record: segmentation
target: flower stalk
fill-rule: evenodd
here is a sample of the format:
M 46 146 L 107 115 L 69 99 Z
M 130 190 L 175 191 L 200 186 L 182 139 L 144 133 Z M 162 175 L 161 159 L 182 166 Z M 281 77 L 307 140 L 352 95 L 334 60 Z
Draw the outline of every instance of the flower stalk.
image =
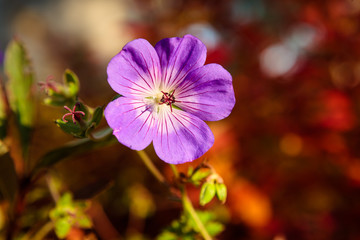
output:
M 186 189 L 184 185 L 181 185 L 180 187 L 182 198 L 181 197 L 184 210 L 187 212 L 194 221 L 200 233 L 204 239 L 205 240 L 212 240 L 211 236 L 210 235 L 207 231 L 205 227 L 201 221 L 194 208 L 191 201 L 188 196 L 187 193 Z M 171 164 L 171 168 L 176 178 L 180 177 L 178 172 L 175 165 Z
M 211 236 L 210 235 L 207 231 L 196 212 L 193 206 L 191 201 L 188 196 L 184 184 L 180 184 L 179 187 L 181 192 L 181 196 L 182 204 L 184 209 L 194 221 L 200 233 L 204 239 L 205 240 L 212 240 Z M 153 163 L 150 158 L 146 153 L 145 151 L 141 150 L 142 151 L 137 151 L 138 154 L 144 163 L 145 165 L 158 181 L 167 185 L 166 179 L 165 178 L 156 167 Z M 180 176 L 175 165 L 171 164 L 170 165 L 176 179 L 178 180 Z
M 156 167 L 153 163 L 149 157 L 146 153 L 145 151 L 141 150 L 142 151 L 137 151 L 138 154 L 142 160 L 145 165 L 158 181 L 166 185 L 167 184 L 165 178 Z

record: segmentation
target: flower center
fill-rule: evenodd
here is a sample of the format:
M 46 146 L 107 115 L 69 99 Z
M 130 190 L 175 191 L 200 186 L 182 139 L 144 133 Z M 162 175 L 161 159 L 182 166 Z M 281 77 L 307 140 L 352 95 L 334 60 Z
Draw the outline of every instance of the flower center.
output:
M 176 102 L 174 95 L 175 90 L 170 93 L 169 93 L 162 91 L 161 92 L 163 95 L 160 100 L 159 105 L 165 104 L 169 106 L 170 106 L 171 111 L 172 113 L 172 104 Z

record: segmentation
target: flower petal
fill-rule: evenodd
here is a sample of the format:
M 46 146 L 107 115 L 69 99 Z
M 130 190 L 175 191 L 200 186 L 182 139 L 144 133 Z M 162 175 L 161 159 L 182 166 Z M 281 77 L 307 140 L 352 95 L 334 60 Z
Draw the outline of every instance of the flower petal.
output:
M 162 80 L 164 85 L 164 89 L 168 91 L 173 90 L 176 85 L 192 70 L 204 65 L 206 58 L 206 47 L 200 40 L 193 36 L 189 35 L 185 35 L 182 39 L 177 37 L 164 39 L 160 41 L 155 45 L 155 49 L 159 56 L 162 70 Z
M 174 108 L 171 113 L 168 107 L 166 111 L 159 115 L 159 119 L 153 142 L 155 150 L 160 159 L 168 163 L 175 164 L 179 164 L 192 161 L 202 156 L 206 152 L 207 152 L 214 142 L 214 137 L 209 127 L 200 119 L 186 112 Z
M 235 99 L 231 74 L 218 64 L 208 64 L 189 73 L 184 80 L 176 89 L 175 97 L 178 102 L 174 104 L 185 111 L 195 115 L 205 121 L 214 121 L 222 119 L 228 116 L 231 112 L 235 104 Z
M 124 97 L 120 97 L 113 101 L 108 104 L 104 112 L 104 114 L 109 126 L 114 130 L 113 133 L 117 138 L 119 142 L 132 149 L 137 150 L 141 150 L 148 146 L 153 139 L 154 135 L 154 131 L 156 128 L 156 121 L 150 107 L 140 100 L 132 99 Z
M 159 58 L 153 46 L 147 41 L 143 39 L 137 39 L 126 44 L 120 52 L 110 60 L 107 70 L 108 81 L 113 90 L 124 96 L 130 97 L 147 95 L 160 85 L 161 75 Z

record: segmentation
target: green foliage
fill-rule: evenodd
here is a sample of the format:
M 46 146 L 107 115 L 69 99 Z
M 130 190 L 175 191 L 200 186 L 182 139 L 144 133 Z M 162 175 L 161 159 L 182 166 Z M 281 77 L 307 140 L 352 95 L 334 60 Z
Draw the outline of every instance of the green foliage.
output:
M 196 186 L 199 186 L 204 179 L 208 177 L 211 173 L 211 170 L 207 168 L 201 168 L 199 167 L 194 170 L 190 167 L 188 170 L 188 181 Z
M 123 96 L 120 94 L 118 94 L 114 96 L 111 100 L 112 101 L 116 100 L 118 98 Z
M 104 108 L 102 105 L 101 107 L 97 107 L 94 112 L 92 116 L 91 123 L 92 123 L 94 127 L 98 126 L 100 122 L 101 121 L 103 116 Z
M 83 103 L 78 101 L 79 102 L 77 102 L 73 105 L 76 105 L 76 111 L 81 111 L 85 113 L 85 116 L 82 116 L 81 119 L 84 120 L 88 120 L 89 118 L 90 111 L 93 111 L 88 109 L 90 108 L 84 104 Z M 73 106 L 72 104 L 71 106 Z
M 223 183 L 215 183 L 216 195 L 219 200 L 223 203 L 225 203 L 227 196 L 227 188 L 225 184 Z
M 34 75 L 32 70 L 31 63 L 27 57 L 27 54 L 24 47 L 20 41 L 14 39 L 9 44 L 5 52 L 4 66 L 4 70 L 7 77 L 7 94 L 9 98 L 9 104 L 11 109 L 16 115 L 18 129 L 20 136 L 21 143 L 24 157 L 27 155 L 29 146 L 32 129 L 34 124 L 35 102 L 35 97 L 32 90 L 34 78 Z M 3 127 L 5 122 L 0 120 Z M 4 130 L 2 130 L 2 137 L 4 137 Z
M 103 117 L 104 106 L 103 108 L 103 106 L 95 108 L 95 110 L 91 109 L 82 103 L 78 102 L 75 104 L 79 107 L 75 110 L 77 111 L 81 111 L 85 113 L 85 117 L 81 115 L 81 120 L 80 120 L 75 123 L 71 121 L 65 121 L 61 119 L 56 120 L 55 122 L 65 133 L 73 135 L 75 137 L 80 138 L 84 138 L 89 137 L 89 135 L 99 124 Z
M 78 78 L 76 74 L 72 71 L 68 69 L 66 69 L 63 75 L 63 84 L 52 82 L 46 81 L 46 83 L 43 83 L 44 89 L 47 95 L 47 96 L 44 100 L 45 104 L 53 106 L 66 106 L 68 105 L 73 106 L 77 101 L 79 91 L 80 87 L 80 83 Z
M 203 206 L 210 202 L 215 196 L 223 203 L 225 203 L 227 196 L 227 190 L 226 186 L 223 182 L 223 180 L 215 171 L 210 165 L 201 164 L 195 168 L 189 167 L 187 174 L 186 181 L 196 186 L 200 186 L 202 182 L 203 183 L 201 187 L 200 193 L 199 200 L 200 205 Z
M 117 142 L 116 138 L 112 135 L 109 135 L 113 130 L 108 128 L 97 133 L 98 137 L 106 136 L 101 141 L 95 142 L 88 139 L 81 139 L 71 142 L 64 146 L 53 150 L 49 152 L 42 156 L 34 168 L 32 175 L 34 175 L 40 171 L 41 169 L 48 168 L 52 166 L 60 161 L 65 159 L 70 156 L 72 156 L 86 152 L 90 150 L 94 150 L 99 148 L 113 144 Z
M 210 202 L 214 197 L 216 194 L 216 196 L 221 203 L 225 203 L 227 196 L 227 189 L 226 185 L 225 185 L 217 174 L 212 174 L 208 179 L 202 186 L 201 188 L 199 200 L 200 205 L 203 206 Z
M 73 97 L 73 98 L 77 96 L 79 91 L 80 85 L 79 80 L 76 74 L 72 71 L 68 69 L 66 69 L 64 73 L 65 87 L 66 85 L 67 95 L 69 97 Z
M 187 214 L 182 214 L 179 220 L 174 220 L 157 238 L 157 240 L 193 240 L 202 239 L 200 236 L 196 225 L 192 218 Z M 204 225 L 210 236 L 214 237 L 220 233 L 224 230 L 224 225 L 216 221 L 216 217 L 214 213 L 207 211 L 197 211 L 197 214 Z
M 20 125 L 28 127 L 32 127 L 34 123 L 34 96 L 31 90 L 34 81 L 34 77 L 30 62 L 27 57 L 25 49 L 21 42 L 15 39 L 11 41 L 7 48 L 5 53 L 4 68 L 6 74 L 8 78 L 8 85 L 7 87 L 11 109 L 15 112 L 18 117 Z
M 202 186 L 201 188 L 199 201 L 201 206 L 203 206 L 208 203 L 212 200 L 216 193 L 215 183 L 213 182 L 205 182 Z
M 87 123 L 87 128 L 85 134 L 86 136 L 90 136 L 88 135 L 92 133 L 90 132 L 93 131 L 100 123 L 103 117 L 104 108 L 102 105 L 101 107 L 97 107 L 93 112 L 91 120 Z
M 207 211 L 197 211 L 197 213 L 201 221 L 204 225 L 210 236 L 215 236 L 222 232 L 224 229 L 224 225 L 219 222 L 216 221 L 216 216 L 213 212 Z M 196 226 L 193 220 L 194 219 L 190 219 L 192 226 Z
M 91 228 L 92 224 L 91 219 L 86 215 L 85 211 L 88 206 L 88 204 L 84 202 L 74 202 L 71 193 L 65 193 L 58 201 L 55 208 L 50 211 L 49 215 L 51 219 L 54 223 L 56 235 L 60 238 L 65 238 L 69 232 L 72 227 L 85 228 Z
M 72 121 L 68 121 L 66 122 L 60 119 L 58 119 L 57 121 L 56 119 L 56 124 L 65 132 L 74 136 L 74 137 L 81 138 L 85 138 L 86 136 L 86 129 L 79 125 L 79 123 L 73 123 Z
M 78 100 L 78 96 L 80 85 L 79 80 L 76 74 L 70 70 L 66 69 L 63 76 L 64 82 L 62 85 L 47 81 L 42 84 L 48 97 L 44 101 L 45 104 L 55 106 L 65 106 L 73 110 L 74 106 L 76 106 L 76 112 L 80 112 L 84 113 L 84 115 L 76 113 L 78 118 L 76 117 L 77 123 L 69 121 L 65 121 L 61 119 L 56 120 L 55 123 L 65 132 L 74 136 L 78 138 L 85 138 L 90 136 L 91 131 L 95 129 L 100 123 L 103 117 L 104 106 L 93 109 L 79 101 Z M 76 114 L 75 113 L 71 112 L 72 114 Z

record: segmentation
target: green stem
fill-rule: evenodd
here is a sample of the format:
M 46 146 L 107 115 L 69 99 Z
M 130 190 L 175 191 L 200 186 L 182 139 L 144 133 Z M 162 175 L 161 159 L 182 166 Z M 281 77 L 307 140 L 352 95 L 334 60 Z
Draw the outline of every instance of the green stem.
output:
M 89 129 L 86 133 L 87 137 L 91 140 L 95 142 L 100 142 L 105 140 L 111 136 L 113 131 L 112 130 L 111 128 L 110 128 L 102 130 L 100 133 L 95 133 L 94 134 L 93 129 Z
M 180 178 L 179 177 L 179 174 L 175 165 L 174 164 L 170 164 L 170 166 L 173 172 L 176 179 Z
M 181 185 L 180 187 L 182 198 L 183 207 L 186 212 L 188 212 L 191 217 L 194 221 L 200 233 L 205 240 L 212 240 L 211 236 L 209 234 L 201 221 L 194 208 L 191 201 L 188 196 L 184 185 Z M 175 165 L 171 164 L 170 165 L 172 170 L 176 178 L 180 177 L 179 176 L 179 174 Z
M 136 152 L 138 153 L 138 154 L 146 166 L 149 170 L 154 176 L 157 180 L 166 185 L 167 183 L 165 178 L 156 167 L 153 163 L 149 157 L 146 153 L 145 151 L 141 150 Z
M 25 234 L 25 235 L 20 238 L 20 240 L 41 240 L 45 239 L 45 238 L 54 227 L 54 224 L 50 221 L 46 223 L 35 233 L 33 233 L 29 232 Z
M 212 240 L 211 236 L 209 234 L 205 228 L 199 217 L 196 212 L 188 196 L 187 195 L 186 190 L 184 185 L 180 185 L 180 188 L 182 196 L 182 201 L 184 209 L 184 210 L 188 212 L 191 217 L 194 221 L 199 230 L 200 233 L 204 239 L 205 240 Z M 165 184 L 166 184 L 166 180 L 160 172 L 153 163 L 146 153 L 142 149 L 141 151 L 137 151 L 137 152 L 144 163 L 153 175 L 161 182 Z M 175 165 L 171 164 L 170 165 L 170 166 L 177 180 L 179 178 L 179 174 Z
M 47 223 L 31 238 L 34 240 L 40 240 L 45 239 L 46 235 L 48 235 L 48 234 L 52 229 L 53 231 L 54 226 L 52 222 L 51 221 Z
M 60 195 L 58 191 L 54 180 L 52 176 L 51 177 L 51 173 L 47 173 L 45 178 L 46 180 L 46 182 L 48 186 L 49 191 L 52 197 L 55 202 L 56 204 L 60 198 Z
M 184 210 L 188 212 L 198 228 L 199 231 L 202 236 L 205 240 L 212 240 L 211 236 L 209 234 L 201 221 L 194 208 L 188 196 L 187 196 L 185 188 L 183 188 L 182 191 L 182 199 Z

